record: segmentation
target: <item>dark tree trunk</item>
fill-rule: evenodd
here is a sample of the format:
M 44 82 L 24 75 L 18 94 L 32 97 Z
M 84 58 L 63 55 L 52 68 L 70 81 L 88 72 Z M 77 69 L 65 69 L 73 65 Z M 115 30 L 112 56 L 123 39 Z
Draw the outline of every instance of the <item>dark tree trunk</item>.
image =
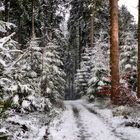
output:
M 9 20 L 9 4 L 10 6 L 9 0 L 5 0 L 5 22 L 8 22 Z
M 94 31 L 93 27 L 94 25 L 93 16 L 91 16 L 90 21 L 90 47 L 93 47 L 93 43 L 94 39 L 93 40 L 94 36 Z
M 140 98 L 140 0 L 139 0 L 138 11 L 138 80 L 137 80 L 138 82 L 137 85 L 138 83 L 137 88 L 137 97 Z
M 95 2 L 92 0 L 91 14 L 90 19 L 90 47 L 93 47 L 94 45 L 94 23 L 95 9 Z
M 32 38 L 35 38 L 35 0 L 32 0 Z
M 120 93 L 118 89 L 120 85 L 119 82 L 120 78 L 119 73 L 119 47 L 118 30 L 118 0 L 110 0 L 110 11 L 111 21 L 110 38 L 110 59 L 111 75 L 111 99 L 114 104 L 117 104 L 117 99 L 119 95 L 119 93 Z
M 5 22 L 9 22 L 9 10 L 10 4 L 9 0 L 5 0 L 5 4 L 4 2 L 5 8 L 5 13 L 4 11 L 5 17 Z M 7 32 L 5 33 L 6 37 L 9 33 L 8 34 L 8 29 L 6 25 L 5 28 Z
M 78 21 L 76 29 L 76 40 L 77 48 L 76 53 L 77 51 L 76 55 L 76 59 L 77 63 L 76 69 L 79 69 L 80 67 L 80 54 L 81 56 L 80 51 L 80 47 L 81 49 L 80 44 L 81 46 L 80 41 L 80 22 Z

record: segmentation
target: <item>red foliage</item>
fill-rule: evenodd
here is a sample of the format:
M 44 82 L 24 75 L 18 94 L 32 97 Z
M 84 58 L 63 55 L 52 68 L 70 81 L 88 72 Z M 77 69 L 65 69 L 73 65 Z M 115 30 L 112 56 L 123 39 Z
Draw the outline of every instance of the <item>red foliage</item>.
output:
M 134 105 L 135 104 L 137 100 L 136 96 L 131 93 L 131 89 L 128 87 L 130 86 L 126 87 L 122 85 L 121 85 L 116 89 L 119 90 L 120 95 L 116 96 L 118 104 L 119 105 L 127 105 L 125 104 L 130 105 Z
M 116 95 L 115 100 L 116 100 L 118 105 L 127 105 L 125 104 L 130 105 L 135 105 L 136 101 L 137 101 L 137 97 L 136 96 L 132 94 L 131 86 L 128 81 L 129 81 L 129 76 L 130 78 L 131 72 L 129 71 L 127 71 L 123 77 L 122 75 L 122 79 L 126 82 L 119 85 L 121 86 L 119 86 L 115 89 L 120 91 L 118 92 L 116 90 L 116 93 L 120 93 L 119 95 Z M 111 95 L 111 89 L 110 85 L 106 85 L 108 86 L 101 86 L 99 91 L 98 89 L 97 95 L 98 95 L 102 97 L 110 97 Z M 108 77 L 109 79 L 111 78 L 109 77 Z
M 126 87 L 124 85 L 120 85 L 116 90 L 120 90 L 119 91 L 120 94 L 115 97 L 117 101 L 117 104 L 120 105 L 127 105 L 125 104 L 129 105 L 133 105 L 135 104 L 137 100 L 136 96 L 131 93 L 131 89 L 128 87 L 130 86 Z M 97 92 L 97 96 L 98 95 L 102 97 L 110 97 L 111 95 L 111 91 L 110 86 L 102 86 L 101 89 Z
M 107 97 L 105 96 L 109 97 L 111 95 L 110 86 L 101 86 L 101 88 L 97 93 L 97 95 L 102 96 L 104 96 Z

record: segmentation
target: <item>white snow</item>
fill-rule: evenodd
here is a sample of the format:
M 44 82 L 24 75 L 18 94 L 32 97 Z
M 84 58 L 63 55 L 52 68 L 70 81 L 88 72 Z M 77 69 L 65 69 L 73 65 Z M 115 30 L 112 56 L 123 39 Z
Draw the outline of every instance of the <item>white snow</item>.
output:
M 104 86 L 104 85 L 103 81 L 99 81 L 98 85 L 100 86 Z
M 23 114 L 19 116 L 19 115 L 12 116 L 7 119 L 6 121 L 5 128 L 4 126 L 1 130 L 0 128 L 0 132 L 7 132 L 9 131 L 8 135 L 12 136 L 11 140 L 43 140 L 46 135 L 46 130 L 47 132 L 48 126 L 46 124 L 46 122 L 47 124 L 49 119 L 47 114 L 39 113 L 30 113 L 32 114 L 23 115 Z M 24 128 L 21 127 L 26 126 L 27 128 L 28 129 L 24 131 Z
M 0 8 L 0 11 L 4 11 L 5 9 L 4 5 L 3 7 L 2 5 Z
M 122 116 L 120 115 L 113 117 L 113 111 L 116 110 L 129 111 L 130 113 L 132 108 L 128 108 L 127 106 L 116 107 L 112 108 L 105 107 L 103 103 L 100 101 L 97 102 L 95 99 L 94 105 L 85 101 L 87 100 L 81 99 L 83 100 L 71 101 L 64 101 L 65 109 L 60 115 L 55 117 L 51 122 L 49 126 L 48 127 L 47 121 L 48 123 L 48 117 L 45 113 L 43 114 L 36 113 L 24 115 L 16 115 L 12 116 L 7 119 L 6 120 L 6 124 L 0 130 L 0 132 L 2 132 L 6 133 L 10 131 L 11 132 L 7 135 L 12 135 L 12 139 L 10 140 L 28 140 L 26 139 L 33 140 L 43 140 L 44 136 L 47 137 L 48 135 L 48 140 L 125 140 L 140 140 L 140 131 L 138 128 L 130 127 L 126 127 L 125 124 L 127 122 L 135 121 L 139 122 L 138 119 L 124 119 L 123 114 Z M 24 132 L 22 126 L 27 126 L 28 130 Z
M 0 133 L 6 133 L 7 132 L 6 128 L 1 128 L 0 131 Z
M 92 113 L 89 112 L 86 108 L 81 105 L 78 106 L 78 107 L 81 113 L 80 115 L 81 119 L 82 123 L 83 121 L 83 127 L 84 125 L 86 130 L 87 130 L 86 134 L 87 132 L 89 136 L 90 137 L 86 139 L 88 140 L 94 140 L 92 139 L 101 140 L 118 140 L 120 139 L 113 135 L 113 134 L 108 126 L 98 117 Z
M 119 116 L 113 117 L 112 110 L 112 109 L 107 108 L 101 109 L 99 108 L 99 104 L 95 103 L 96 104 L 90 104 L 82 100 L 77 100 L 79 101 L 67 101 L 65 102 L 66 110 L 58 117 L 51 123 L 49 140 L 82 140 L 80 139 L 87 140 L 123 140 L 121 139 L 130 140 L 139 140 L 140 138 L 140 130 L 137 128 L 129 127 L 125 127 L 124 124 L 127 121 L 129 121 L 129 119 L 124 119 L 123 116 Z M 77 110 L 75 114 L 74 109 Z M 94 109 L 93 110 L 93 111 L 90 110 Z
M 80 140 L 77 137 L 79 129 L 78 129 L 76 125 L 76 121 L 73 115 L 72 108 L 71 106 L 67 104 L 66 106 L 66 110 L 63 113 L 60 119 L 59 117 L 54 120 L 51 124 L 50 131 L 50 137 L 49 135 L 50 140 L 64 140 L 62 139 L 67 140 Z
M 125 122 L 129 122 L 134 121 L 134 122 L 138 119 L 139 121 L 139 118 L 132 119 L 131 117 L 131 119 L 127 118 L 129 119 L 124 119 L 124 116 L 120 115 L 116 116 L 113 117 L 113 112 L 112 108 L 108 109 L 110 108 L 99 109 L 99 107 L 101 103 L 97 102 L 94 103 L 96 104 L 87 104 L 87 106 L 97 111 L 99 117 L 103 119 L 102 120 L 110 126 L 117 136 L 118 136 L 122 139 L 129 140 L 140 140 L 140 129 L 132 127 L 125 127 Z M 133 112 L 132 111 L 132 109 L 126 106 L 121 106 L 116 108 L 123 111 L 126 113 L 129 111 L 129 112 Z M 134 113 L 130 113 L 132 114 Z
M 19 100 L 19 96 L 17 95 L 16 94 L 13 98 L 13 102 L 14 104 L 18 104 Z
M 77 102 L 70 101 L 72 102 L 65 102 L 66 108 L 66 109 L 62 115 L 61 118 L 58 118 L 52 122 L 52 126 L 50 128 L 50 140 L 81 140 L 82 138 L 86 140 L 121 140 L 115 136 L 111 131 L 109 127 L 99 118 L 94 114 L 87 110 L 82 104 L 84 102 L 80 101 L 75 101 Z M 72 109 L 75 108 L 79 111 L 76 118 L 76 113 L 75 115 Z
M 1 20 L 0 21 L 0 31 L 5 33 L 6 32 L 6 28 L 11 29 L 11 27 L 14 27 L 15 29 L 16 25 L 15 24 L 7 22 L 5 22 Z M 1 7 L 0 10 L 1 12 Z
M 30 106 L 30 102 L 26 100 L 25 99 L 22 103 L 22 107 L 25 108 L 29 107 Z
M 125 69 L 128 69 L 132 67 L 130 66 L 132 65 L 128 64 L 126 66 L 125 64 Z
M 97 77 L 93 77 L 89 80 L 89 84 L 93 82 L 93 83 L 97 81 L 98 80 Z

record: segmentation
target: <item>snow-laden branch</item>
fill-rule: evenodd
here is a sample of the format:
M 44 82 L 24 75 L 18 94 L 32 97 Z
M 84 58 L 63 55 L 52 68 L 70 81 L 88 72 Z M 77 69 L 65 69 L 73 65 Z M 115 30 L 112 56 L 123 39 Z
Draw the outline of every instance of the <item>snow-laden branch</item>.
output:
M 9 66 L 6 67 L 6 69 L 11 70 L 13 66 L 14 67 L 25 55 L 29 52 L 29 49 L 28 49 L 24 52 L 26 53 L 24 53 L 18 58 Z
M 23 54 L 18 57 L 12 64 L 6 67 L 6 68 L 8 71 L 12 69 L 24 56 L 28 53 L 33 46 L 30 44 L 30 45 Z M 33 40 L 34 40 L 34 39 L 33 38 Z
M 11 53 L 17 53 L 15 52 L 23 53 L 23 51 L 19 50 L 5 50 L 2 52 L 0 52 L 0 54 Z
M 8 36 L 1 39 L 0 40 L 0 48 L 3 49 L 3 47 L 11 38 L 13 36 L 17 33 L 13 32 L 12 34 Z

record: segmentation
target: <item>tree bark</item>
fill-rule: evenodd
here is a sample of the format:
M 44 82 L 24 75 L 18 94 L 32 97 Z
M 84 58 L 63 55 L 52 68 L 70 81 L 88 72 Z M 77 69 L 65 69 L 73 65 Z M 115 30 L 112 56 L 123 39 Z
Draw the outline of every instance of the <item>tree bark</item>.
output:
M 90 19 L 90 47 L 93 47 L 93 40 L 94 34 L 93 36 L 94 33 L 94 29 L 93 28 L 94 24 L 93 26 L 94 23 L 93 18 L 93 14 Z
M 79 20 L 76 27 L 76 38 L 77 48 L 76 53 L 77 51 L 76 55 L 76 59 L 77 63 L 76 69 L 79 69 L 80 67 L 80 56 L 79 58 L 80 54 L 80 33 L 79 28 L 80 24 L 79 26 Z
M 110 59 L 111 75 L 111 99 L 114 104 L 117 104 L 117 99 L 119 95 L 120 92 L 118 88 L 119 88 L 120 84 L 119 83 L 120 78 L 119 73 L 119 46 L 118 29 L 118 0 L 110 0 L 110 11 L 111 21 L 110 38 Z
M 35 38 L 35 0 L 32 0 L 32 38 Z
M 93 47 L 94 45 L 94 21 L 95 11 L 95 7 L 94 9 L 95 5 L 95 2 L 92 0 L 91 12 L 90 19 L 90 47 Z
M 4 11 L 5 17 L 5 22 L 9 22 L 9 10 L 10 4 L 9 0 L 5 0 L 4 6 L 5 4 L 5 13 Z M 5 28 L 7 32 L 5 34 L 7 37 L 9 34 L 8 29 L 5 23 Z
M 140 0 L 139 0 L 138 9 L 138 77 L 137 82 L 138 80 L 137 85 L 137 97 L 140 98 Z
M 5 8 L 5 22 L 9 22 L 9 0 L 5 0 L 5 4 L 4 2 Z

